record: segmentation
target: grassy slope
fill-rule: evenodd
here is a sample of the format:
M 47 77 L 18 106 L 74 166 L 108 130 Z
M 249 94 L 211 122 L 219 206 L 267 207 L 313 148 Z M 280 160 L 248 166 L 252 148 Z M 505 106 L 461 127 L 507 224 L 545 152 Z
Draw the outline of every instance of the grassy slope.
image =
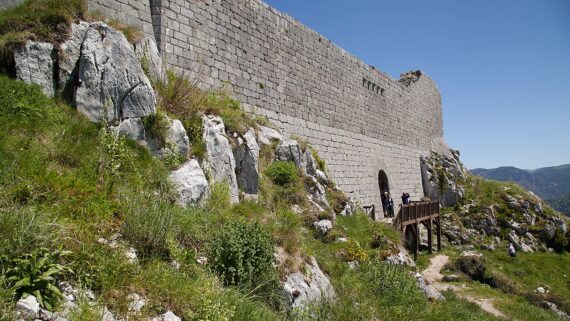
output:
M 4 236 L 0 244 L 0 252 L 18 256 L 41 246 L 51 249 L 61 248 L 73 252 L 61 262 L 74 269 L 74 274 L 66 277 L 95 290 L 103 304 L 120 314 L 126 312 L 126 295 L 132 291 L 144 294 L 150 303 L 143 312 L 150 316 L 169 308 L 189 320 L 210 315 L 219 319 L 232 314 L 234 320 L 266 320 L 287 318 L 283 312 L 273 310 L 260 298 L 252 297 L 236 288 L 223 288 L 209 271 L 196 264 L 193 258 L 206 252 L 209 239 L 222 223 L 243 215 L 252 220 L 260 219 L 280 221 L 281 213 L 266 214 L 252 203 L 229 207 L 223 188 L 214 189 L 213 201 L 203 209 L 181 209 L 167 201 L 171 196 L 169 187 L 165 180 L 167 167 L 150 156 L 148 152 L 132 143 L 110 140 L 99 125 L 92 124 L 68 107 L 45 98 L 38 89 L 0 76 L 0 131 L 6 134 L 0 144 L 0 196 L 0 233 Z M 451 297 L 448 303 L 427 304 L 421 295 L 412 289 L 411 300 L 393 297 L 379 290 L 370 277 L 370 269 L 349 270 L 338 256 L 342 246 L 337 243 L 326 243 L 305 232 L 301 237 L 307 253 L 316 255 L 324 269 L 330 273 L 339 295 L 339 304 L 323 308 L 323 319 L 353 320 L 355 311 L 354 301 L 356 297 L 362 317 L 385 314 L 387 319 L 399 319 L 403 316 L 419 319 L 436 320 L 444 316 L 453 320 L 457 315 L 486 317 L 480 310 L 465 302 Z M 344 235 L 357 240 L 371 260 L 383 250 L 372 249 L 369 244 L 375 231 L 381 237 L 393 238 L 398 236 L 384 225 L 369 222 L 363 215 L 337 220 L 337 227 Z M 110 235 L 120 230 L 141 255 L 140 269 L 128 263 L 122 255 L 97 242 L 98 237 Z M 13 303 L 13 289 L 0 287 L 0 304 L 5 318 L 9 319 Z M 74 314 L 77 320 L 96 318 L 93 307 L 85 305 Z M 172 269 L 168 263 L 174 257 L 184 265 L 179 271 Z M 138 219 L 141 224 L 126 229 L 124 223 Z M 405 271 L 397 269 L 404 280 L 410 280 Z M 268 230 L 280 228 L 267 224 Z M 120 173 L 114 170 L 115 166 L 121 166 Z M 378 264 L 371 263 L 371 270 Z

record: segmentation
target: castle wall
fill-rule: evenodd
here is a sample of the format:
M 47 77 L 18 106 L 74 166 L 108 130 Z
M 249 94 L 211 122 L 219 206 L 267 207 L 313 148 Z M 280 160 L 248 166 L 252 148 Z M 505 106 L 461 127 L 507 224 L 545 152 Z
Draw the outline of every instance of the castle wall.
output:
M 399 195 L 404 191 L 409 192 L 415 200 L 423 195 L 419 156 L 428 152 L 434 139 L 443 138 L 441 99 L 438 89 L 430 78 L 424 75 L 409 83 L 398 81 L 368 65 L 286 14 L 281 13 L 258 0 L 153 0 L 147 1 L 125 0 L 89 0 L 91 9 L 140 27 L 148 34 L 156 36 L 168 67 L 180 69 L 201 80 L 206 88 L 219 88 L 228 84 L 246 109 L 256 114 L 266 116 L 289 134 L 300 136 L 309 140 L 327 162 L 329 173 L 341 188 L 355 197 L 364 205 L 374 203 L 379 205 L 380 197 L 377 176 L 381 169 L 387 172 L 394 201 L 399 202 Z

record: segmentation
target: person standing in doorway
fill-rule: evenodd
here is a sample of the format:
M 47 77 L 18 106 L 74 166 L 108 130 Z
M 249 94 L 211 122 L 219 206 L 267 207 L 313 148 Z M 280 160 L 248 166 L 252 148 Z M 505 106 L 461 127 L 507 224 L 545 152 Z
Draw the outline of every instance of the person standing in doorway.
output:
M 393 200 L 390 195 L 390 193 L 385 193 L 387 194 L 386 199 L 386 207 L 387 217 L 389 217 L 393 218 L 394 216 L 394 205 Z
M 383 211 L 384 217 L 387 217 L 387 212 L 388 200 L 387 202 L 388 196 L 388 192 L 384 192 L 381 196 L 382 207 Z
M 402 201 L 402 204 L 405 205 L 410 204 L 410 197 L 409 193 L 404 192 L 401 197 Z

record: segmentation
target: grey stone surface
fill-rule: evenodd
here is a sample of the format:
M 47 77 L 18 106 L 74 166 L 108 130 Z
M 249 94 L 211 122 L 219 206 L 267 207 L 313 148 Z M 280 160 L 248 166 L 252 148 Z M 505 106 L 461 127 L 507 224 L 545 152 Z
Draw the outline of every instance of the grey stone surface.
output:
M 424 194 L 433 200 L 437 200 L 443 205 L 448 206 L 453 205 L 461 201 L 465 192 L 464 181 L 466 171 L 459 159 L 459 156 L 455 154 L 452 156 L 431 152 L 430 156 L 421 156 L 420 159 L 421 165 L 420 165 L 423 189 L 424 189 Z
M 244 134 L 243 138 L 238 138 L 238 146 L 235 147 L 234 151 L 234 155 L 236 163 L 237 186 L 247 194 L 257 194 L 259 186 L 259 146 L 257 143 L 255 136 L 255 130 L 250 129 Z
M 74 102 L 78 110 L 93 121 L 99 121 L 105 118 L 109 121 L 122 118 L 143 117 L 155 112 L 156 99 L 151 85 L 144 73 L 137 57 L 124 35 L 103 23 L 92 23 L 88 29 L 81 50 L 78 77 L 79 84 L 74 96 Z
M 16 304 L 16 312 L 21 318 L 28 319 L 33 319 L 37 317 L 40 311 L 40 306 L 35 296 L 29 294 L 27 297 L 19 299 Z
M 239 193 L 237 184 L 237 180 L 235 172 L 236 166 L 235 160 L 231 146 L 225 134 L 225 127 L 221 117 L 208 115 L 203 117 L 203 128 L 204 126 L 203 138 L 207 151 L 206 156 L 203 162 L 204 170 L 210 174 L 213 182 L 221 183 L 225 182 L 229 184 L 231 200 L 234 204 L 239 201 Z
M 173 148 L 176 153 L 183 157 L 187 157 L 189 152 L 190 146 L 190 142 L 185 129 L 181 121 L 177 119 L 171 121 L 166 140 L 167 142 L 168 148 Z
M 279 161 L 289 161 L 294 162 L 297 168 L 301 169 L 303 166 L 303 162 L 301 149 L 299 144 L 297 141 L 290 139 L 285 139 L 279 143 L 275 151 L 275 159 Z
M 312 155 L 312 154 L 309 148 L 307 148 L 303 154 L 302 157 L 303 168 L 306 174 L 309 175 L 316 177 L 317 173 L 317 166 L 316 161 Z
M 277 130 L 267 127 L 263 126 L 259 126 L 258 133 L 257 131 L 259 147 L 262 147 L 266 145 L 270 145 L 274 142 L 283 140 L 283 136 Z
M 325 234 L 332 229 L 333 225 L 331 220 L 325 219 L 317 221 L 313 224 L 315 228 L 319 231 L 319 233 L 323 235 Z
M 196 159 L 191 159 L 180 167 L 180 168 L 174 171 L 170 174 L 169 179 L 173 184 L 177 192 L 177 203 L 183 206 L 196 205 L 209 196 L 209 191 L 208 182 L 201 167 Z
M 398 249 L 398 253 L 390 255 L 386 259 L 387 262 L 394 265 L 402 265 L 414 267 L 415 263 L 413 259 L 411 258 L 409 254 L 404 248 L 400 246 Z
M 73 89 L 74 83 L 77 77 L 79 66 L 78 64 L 81 53 L 81 47 L 90 24 L 84 21 L 71 24 L 71 31 L 68 39 L 60 45 L 58 65 L 59 69 L 59 90 L 61 91 Z
M 327 200 L 325 188 L 319 183 L 315 177 L 311 176 L 307 176 L 305 185 L 308 192 L 310 200 L 311 200 L 317 203 L 322 207 L 328 207 L 330 206 Z
M 151 319 L 151 321 L 181 321 L 181 318 L 177 316 L 171 311 L 167 311 L 167 312 L 157 317 Z
M 283 287 L 288 304 L 293 307 L 303 307 L 312 302 L 319 302 L 323 300 L 333 300 L 337 297 L 333 287 L 328 278 L 320 269 L 314 257 L 309 257 L 308 262 L 305 263 L 305 270 L 306 274 L 299 272 L 292 273 L 287 275 L 283 284 Z
M 144 143 L 145 139 L 145 130 L 143 122 L 141 118 L 131 118 L 123 120 L 118 126 L 110 128 L 112 132 L 122 135 L 129 139 L 139 142 Z
M 141 62 L 142 68 L 148 68 L 148 72 L 151 78 L 151 79 L 159 81 L 166 81 L 166 70 L 164 67 L 161 56 L 154 38 L 146 35 L 142 41 L 134 45 L 135 52 Z
M 416 276 L 418 286 L 424 293 L 428 299 L 433 301 L 438 300 L 445 300 L 445 297 L 434 287 L 426 282 L 424 278 L 420 273 L 416 273 L 415 278 Z
M 14 52 L 14 56 L 16 71 L 16 78 L 30 84 L 35 84 L 39 85 L 46 96 L 53 97 L 55 93 L 56 86 L 54 76 L 54 69 L 55 53 L 53 45 L 49 43 L 39 43 L 28 40 L 25 44 Z

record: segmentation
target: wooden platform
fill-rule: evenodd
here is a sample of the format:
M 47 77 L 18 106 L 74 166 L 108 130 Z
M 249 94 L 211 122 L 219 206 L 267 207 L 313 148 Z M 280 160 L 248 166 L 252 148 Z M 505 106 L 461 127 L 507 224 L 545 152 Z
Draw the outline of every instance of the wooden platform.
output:
M 398 212 L 393 221 L 394 227 L 403 233 L 409 249 L 414 252 L 414 257 L 417 258 L 417 254 L 419 251 L 420 239 L 419 228 L 419 224 L 423 224 L 428 230 L 428 252 L 432 254 L 433 244 L 432 236 L 434 224 L 436 229 L 437 243 L 437 247 L 438 251 L 441 250 L 441 232 L 440 209 L 439 201 L 431 201 L 429 202 L 413 202 L 407 205 L 400 205 Z

